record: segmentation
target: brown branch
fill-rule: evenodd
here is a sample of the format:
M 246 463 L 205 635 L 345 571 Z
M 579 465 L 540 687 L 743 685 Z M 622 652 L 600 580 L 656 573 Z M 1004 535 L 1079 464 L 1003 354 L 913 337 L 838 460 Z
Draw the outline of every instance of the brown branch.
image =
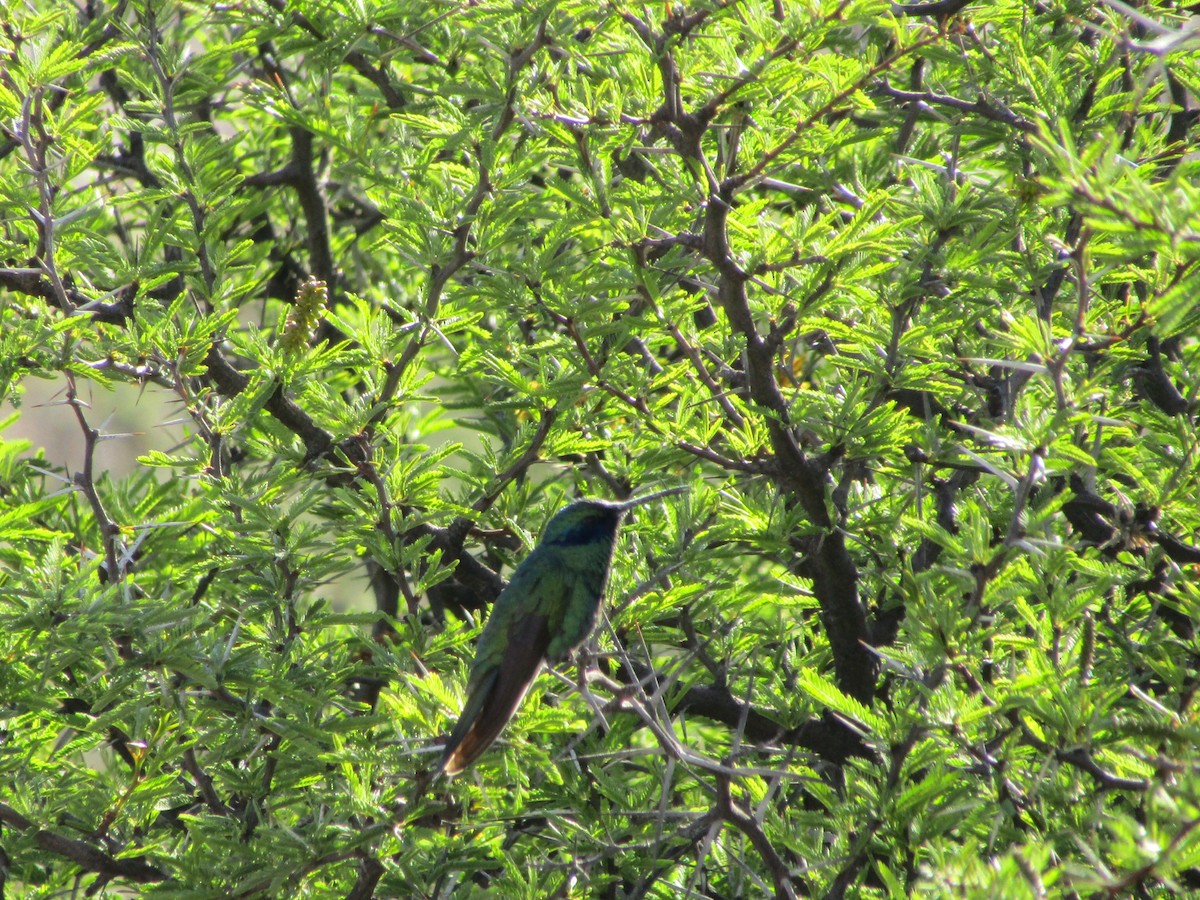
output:
M 886 78 L 882 78 L 875 88 L 875 92 L 906 103 L 923 104 L 930 106 L 942 106 L 964 112 L 973 113 L 986 119 L 1006 125 L 1027 134 L 1035 134 L 1038 130 L 1037 124 L 999 104 L 981 95 L 972 101 L 964 100 L 932 91 L 910 91 L 892 87 Z
M 398 616 L 398 595 L 403 594 L 409 614 L 415 616 L 418 610 L 418 599 L 413 593 L 404 572 L 391 572 L 369 556 L 365 561 L 369 579 L 376 601 L 376 608 L 388 618 Z M 377 527 L 384 535 L 390 546 L 407 545 L 410 541 L 407 534 L 397 535 L 392 520 L 392 511 L 397 507 L 391 500 L 387 486 L 370 456 L 371 446 L 365 439 L 358 444 L 365 459 L 358 465 L 358 477 L 373 487 L 381 511 L 377 519 Z M 386 619 L 380 619 L 374 625 L 373 634 L 378 641 L 392 628 Z
M 509 483 L 521 477 L 531 465 L 535 463 L 557 417 L 557 409 L 552 407 L 542 411 L 538 426 L 525 449 L 506 469 L 494 477 L 492 483 L 484 493 L 471 507 L 478 513 L 482 513 L 489 509 Z M 452 532 L 462 527 L 457 522 L 450 527 Z
M 776 461 L 775 474 L 782 490 L 801 505 L 808 517 L 824 533 L 797 546 L 800 555 L 794 568 L 810 580 L 821 607 L 821 619 L 833 653 L 835 674 L 840 688 L 866 705 L 874 697 L 877 661 L 869 649 L 871 640 L 866 611 L 858 595 L 858 574 L 841 530 L 834 525 L 826 498 L 828 474 L 824 466 L 807 458 L 793 437 L 786 402 L 775 379 L 772 349 L 756 329 L 746 290 L 747 274 L 737 265 L 728 239 L 727 222 L 733 188 L 727 183 L 722 194 L 709 196 L 703 241 L 705 255 L 719 272 L 718 297 L 734 330 L 745 339 L 746 377 L 751 399 L 762 409 Z
M 951 17 L 973 2 L 978 2 L 978 0 L 934 0 L 934 2 L 900 4 L 895 2 L 892 6 L 892 13 L 898 16 L 927 16 L 941 18 Z
M 371 900 L 375 895 L 375 889 L 386 868 L 376 859 L 365 852 L 360 851 L 359 874 L 353 887 L 346 896 L 346 900 Z
M 372 25 L 369 29 L 371 34 L 388 39 L 400 45 L 413 54 L 413 59 L 417 62 L 436 67 L 446 68 L 448 63 L 433 52 L 419 43 L 410 35 L 400 35 L 380 26 Z
M 126 560 L 120 552 L 120 528 L 109 516 L 98 493 L 95 481 L 94 459 L 96 446 L 101 436 L 98 431 L 90 426 L 83 411 L 84 403 L 79 398 L 73 373 L 68 370 L 65 374 L 67 385 L 66 403 L 72 408 L 84 436 L 84 461 L 82 471 L 74 475 L 73 482 L 82 492 L 87 499 L 100 533 L 104 555 L 106 580 L 110 583 L 116 583 L 124 579 Z
M 155 75 L 162 93 L 162 118 L 171 138 L 170 145 L 184 188 L 179 192 L 190 213 L 195 240 L 195 252 L 205 290 L 204 305 L 210 313 L 216 286 L 216 268 L 209 254 L 208 243 L 204 237 L 207 231 L 208 215 L 205 206 L 197 196 L 194 187 L 197 182 L 188 155 L 183 134 L 175 109 L 175 94 L 179 81 L 174 75 L 167 73 L 161 58 L 159 45 L 162 38 L 155 11 L 147 10 L 144 15 L 147 38 L 145 48 L 145 56 Z
M 265 409 L 285 427 L 299 438 L 306 448 L 306 461 L 311 462 L 324 457 L 331 453 L 335 446 L 333 436 L 315 423 L 311 416 L 285 394 L 282 386 L 277 386 L 264 404 Z M 250 378 L 235 368 L 220 352 L 218 345 L 214 342 L 205 359 L 208 374 L 220 394 L 225 397 L 235 397 L 249 386 Z M 352 442 L 344 442 L 340 446 L 353 463 L 361 462 L 360 456 Z
M 1191 818 L 1185 822 L 1167 845 L 1157 855 L 1155 859 L 1121 877 L 1110 881 L 1103 890 L 1103 896 L 1114 898 L 1145 895 L 1149 891 L 1137 891 L 1135 888 L 1155 876 L 1157 868 L 1170 858 L 1179 848 L 1187 838 L 1200 824 L 1200 818 Z M 1183 883 L 1189 887 L 1195 887 L 1196 868 L 1189 868 L 1184 874 L 1193 876 Z M 1158 879 L 1160 883 L 1166 879 Z
M 55 242 L 55 219 L 53 205 L 55 191 L 49 180 L 50 167 L 49 149 L 54 142 L 54 137 L 45 131 L 44 88 L 38 87 L 24 98 L 16 136 L 25 152 L 26 162 L 34 179 L 38 194 L 38 207 L 29 206 L 29 211 L 38 231 L 38 243 L 35 258 L 51 287 L 51 296 L 62 311 L 69 314 L 75 309 L 68 296 L 66 287 L 57 268 Z
M 1152 788 L 1152 782 L 1145 779 L 1132 779 L 1114 775 L 1101 767 L 1095 760 L 1090 750 L 1079 747 L 1067 750 L 1056 747 L 1037 737 L 1027 728 L 1022 725 L 1022 739 L 1041 753 L 1054 756 L 1056 760 L 1079 770 L 1091 776 L 1101 790 L 1118 790 L 1143 792 Z
M 876 814 L 859 829 L 851 856 L 831 884 L 825 896 L 831 898 L 841 898 L 854 883 L 865 866 L 869 864 L 871 856 L 870 847 L 876 839 L 876 833 L 883 821 L 881 814 Z M 920 728 L 913 726 L 903 739 L 891 746 L 889 755 L 890 759 L 886 780 L 886 794 L 897 793 L 903 774 L 904 763 L 922 733 Z M 880 802 L 884 802 L 881 795 Z
M 728 397 L 728 392 L 719 385 L 706 366 L 698 348 L 689 342 L 675 323 L 664 317 L 662 323 L 674 340 L 678 349 L 687 357 L 697 375 L 715 401 L 720 405 L 731 425 L 736 429 L 741 429 L 744 425 L 744 419 Z
M 599 388 L 628 406 L 642 417 L 642 424 L 653 433 L 673 443 L 678 449 L 715 464 L 729 471 L 737 471 L 753 474 L 760 474 L 767 469 L 764 461 L 737 459 L 724 456 L 714 450 L 671 436 L 651 420 L 652 412 L 643 398 L 633 396 L 605 379 L 602 374 L 603 365 L 590 351 L 585 340 L 578 330 L 573 320 L 560 314 L 547 310 L 551 319 L 564 328 L 572 339 L 589 373 Z
M 290 185 L 295 191 L 305 218 L 310 270 L 329 290 L 332 304 L 336 306 L 340 292 L 337 288 L 338 274 L 334 261 L 330 242 L 329 211 L 323 187 L 317 176 L 317 166 L 313 133 L 298 125 L 291 125 L 288 130 L 292 146 L 291 159 L 281 170 L 246 179 L 245 184 L 267 186 L 273 183 Z M 279 85 L 291 104 L 295 106 L 284 72 L 276 62 L 272 53 L 260 48 L 260 56 L 269 79 Z
M 708 832 L 718 820 L 715 811 L 711 810 L 677 831 L 674 835 L 655 845 L 654 868 L 647 874 L 642 876 L 625 894 L 626 900 L 639 900 L 646 897 L 657 881 L 661 880 L 685 854 L 692 852 L 694 847 Z M 621 846 L 612 852 L 624 854 L 629 851 L 627 846 Z
M 726 180 L 723 189 L 727 186 L 735 191 L 758 180 L 771 163 L 790 148 L 805 132 L 881 74 L 890 69 L 900 60 L 916 51 L 937 41 L 940 37 L 936 32 L 922 38 L 910 45 L 899 49 L 895 53 L 878 63 L 844 89 L 835 95 L 798 123 L 789 135 L 763 155 L 747 173 Z
M 759 823 L 740 808 L 732 801 L 730 779 L 728 775 L 716 774 L 717 800 L 715 811 L 721 820 L 726 822 L 745 835 L 764 862 L 771 874 L 775 887 L 775 897 L 793 900 L 797 895 L 792 885 L 789 868 L 773 847 Z
M 429 282 L 424 307 L 421 312 L 422 325 L 394 363 L 385 364 L 386 378 L 374 402 L 380 409 L 368 423 L 368 433 L 384 419 L 389 402 L 397 391 L 406 371 L 428 340 L 445 288 L 451 277 L 471 261 L 475 254 L 469 247 L 472 227 L 483 202 L 492 189 L 487 165 L 477 147 L 478 177 L 474 191 L 458 217 L 459 223 L 451 231 L 454 237 L 453 251 L 443 266 L 434 265 Z
M 124 34 L 124 28 L 118 24 L 125 14 L 128 0 L 118 0 L 114 7 L 107 11 L 97 10 L 93 4 L 85 4 L 84 8 L 77 10 L 81 26 L 97 21 L 100 15 L 105 15 L 107 21 L 99 35 L 81 48 L 74 59 L 86 59 L 94 55 L 108 43 Z M 55 90 L 47 103 L 51 114 L 56 114 L 64 101 L 74 94 L 68 90 Z M 0 162 L 22 145 L 18 137 L 10 135 L 8 140 L 0 145 Z
M 33 836 L 34 841 L 41 850 L 67 859 L 87 871 L 97 873 L 106 879 L 121 878 L 140 884 L 155 883 L 170 880 L 165 872 L 137 857 L 116 858 L 83 840 L 71 839 L 46 830 L 36 830 Z M 0 821 L 22 831 L 34 831 L 35 824 L 7 805 L 0 802 Z
M 851 757 L 870 759 L 874 757 L 860 736 L 839 719 L 829 716 L 810 720 L 792 728 L 782 726 L 766 712 L 737 700 L 726 686 L 716 684 L 689 687 L 671 703 L 672 715 L 687 714 L 700 716 L 741 731 L 753 743 L 794 746 L 809 750 L 828 761 L 841 764 Z M 640 682 L 666 683 L 667 679 L 643 664 L 629 659 L 631 669 L 628 674 Z
M 0 287 L 44 300 L 55 308 L 62 308 L 59 302 L 56 286 L 45 276 L 43 268 L 23 267 L 12 268 L 3 266 L 0 270 Z M 80 292 L 64 285 L 69 307 L 73 310 L 89 302 L 88 298 Z M 116 314 L 106 308 L 101 310 L 94 310 L 92 315 L 100 321 L 113 321 Z
M 1102 790 L 1120 790 L 1142 792 L 1150 789 L 1152 783 L 1146 779 L 1126 778 L 1114 775 L 1101 767 L 1095 760 L 1090 752 L 1082 748 L 1076 748 L 1069 750 L 1054 750 L 1055 759 L 1074 767 L 1091 776 Z
M 375 65 L 363 52 L 356 50 L 351 50 L 342 58 L 361 75 L 377 87 L 389 107 L 393 110 L 399 110 L 406 105 L 407 99 L 401 91 L 399 86 L 390 76 L 384 65 Z M 290 14 L 293 21 L 323 45 L 327 43 L 328 39 L 324 32 L 302 13 L 292 9 Z M 289 13 L 287 0 L 266 0 L 268 5 L 281 14 Z
M 292 163 L 297 174 L 294 184 L 307 225 L 307 238 L 310 266 L 314 274 L 329 287 L 331 304 L 335 304 L 340 293 L 337 289 L 337 272 L 330 243 L 330 235 L 328 209 L 324 191 L 316 173 L 313 133 L 294 126 L 290 131 L 293 148 Z
M 187 747 L 182 756 L 181 768 L 190 774 L 200 793 L 200 797 L 213 813 L 219 816 L 229 816 L 232 812 L 230 808 L 217 794 L 210 776 L 201 768 L 195 754 L 193 747 Z

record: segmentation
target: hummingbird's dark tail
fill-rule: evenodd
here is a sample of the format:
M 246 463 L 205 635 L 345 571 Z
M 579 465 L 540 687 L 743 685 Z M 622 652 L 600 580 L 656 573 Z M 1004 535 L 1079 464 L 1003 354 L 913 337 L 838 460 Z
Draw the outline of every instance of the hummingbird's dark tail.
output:
M 459 773 L 477 759 L 494 741 L 511 718 L 538 674 L 549 639 L 548 623 L 544 616 L 529 615 L 510 634 L 508 651 L 499 665 L 482 676 L 476 684 L 468 685 L 468 701 L 447 742 L 439 769 L 446 774 L 453 775 Z

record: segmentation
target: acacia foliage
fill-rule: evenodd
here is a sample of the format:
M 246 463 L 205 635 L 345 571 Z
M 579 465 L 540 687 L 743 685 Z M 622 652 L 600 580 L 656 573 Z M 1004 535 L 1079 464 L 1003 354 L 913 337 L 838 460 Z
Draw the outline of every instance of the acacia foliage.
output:
M 194 896 L 648 896 L 1167 895 L 1200 884 L 1196 628 L 1200 238 L 1195 141 L 1200 57 L 1186 7 L 1168 2 L 930 2 L 443 3 L 125 0 L 69 5 L 31 0 L 10 10 L 0 38 L 0 388 L 17 405 L 28 379 L 50 379 L 78 422 L 85 464 L 65 473 L 11 438 L 0 445 L 0 882 L 7 893 Z M 566 499 L 677 484 L 690 488 L 629 521 L 617 554 L 606 623 L 580 663 L 543 676 L 499 744 L 464 777 L 416 790 L 459 704 L 477 624 L 511 566 Z M 182 439 L 116 479 L 94 463 L 106 431 L 83 400 L 118 385 L 166 393 Z M 363 610 L 332 605 L 329 582 L 366 570 Z

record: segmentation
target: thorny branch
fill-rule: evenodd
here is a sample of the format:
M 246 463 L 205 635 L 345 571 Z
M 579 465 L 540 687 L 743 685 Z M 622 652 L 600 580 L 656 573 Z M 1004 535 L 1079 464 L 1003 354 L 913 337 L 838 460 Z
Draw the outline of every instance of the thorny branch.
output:
M 56 262 L 56 222 L 53 205 L 53 189 L 50 175 L 52 166 L 56 165 L 51 159 L 50 148 L 55 138 L 45 130 L 44 101 L 44 90 L 38 87 L 24 98 L 16 137 L 25 151 L 26 162 L 36 184 L 38 195 L 38 207 L 28 210 L 36 224 L 39 236 L 39 243 L 35 258 L 50 287 L 48 299 L 53 299 L 64 313 L 70 314 L 74 309 Z
M 107 513 L 96 486 L 95 455 L 96 447 L 102 436 L 89 423 L 84 413 L 85 404 L 78 395 L 74 374 L 68 371 L 66 375 L 67 385 L 66 403 L 71 407 L 84 437 L 84 459 L 82 471 L 75 475 L 74 482 L 87 499 L 100 533 L 105 562 L 105 573 L 108 581 L 114 583 L 123 582 L 127 566 L 131 563 L 121 551 L 120 528 Z

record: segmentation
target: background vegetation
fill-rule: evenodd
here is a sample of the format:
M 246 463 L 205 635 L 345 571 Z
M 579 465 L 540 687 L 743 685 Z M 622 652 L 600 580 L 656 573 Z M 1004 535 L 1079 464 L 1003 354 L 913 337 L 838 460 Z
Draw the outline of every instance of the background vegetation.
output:
M 1200 458 L 1194 419 L 1200 380 L 1200 174 L 1195 153 L 1200 62 L 1194 5 L 1169 2 L 694 2 L 666 3 L 238 0 L 229 3 L 16 1 L 0 26 L 0 387 L 22 418 L 0 445 L 0 883 L 4 896 L 338 897 L 557 896 L 1167 896 L 1200 886 L 1197 666 Z M 543 675 L 501 742 L 461 778 L 415 789 L 458 710 L 478 622 L 549 516 L 575 495 L 617 497 L 678 484 L 690 490 L 637 512 L 619 544 L 605 622 L 576 665 Z M 141 395 L 158 448 L 133 451 L 93 404 L 109 390 Z M 68 414 L 83 450 L 65 466 L 13 431 L 54 412 Z M 40 383 L 57 399 L 22 407 L 23 391 Z M 118 477 L 98 455 L 104 447 L 133 463 Z

